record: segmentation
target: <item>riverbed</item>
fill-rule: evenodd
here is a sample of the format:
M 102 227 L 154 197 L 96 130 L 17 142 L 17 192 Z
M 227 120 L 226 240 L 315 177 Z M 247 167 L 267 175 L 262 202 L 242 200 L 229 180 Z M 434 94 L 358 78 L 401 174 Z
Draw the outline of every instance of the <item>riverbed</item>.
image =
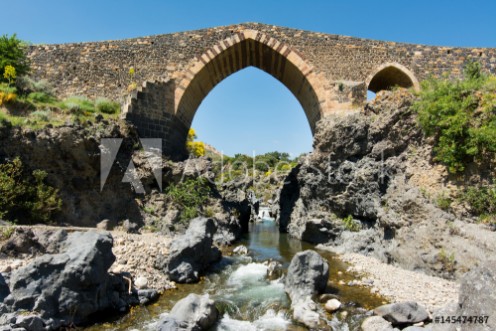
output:
M 294 254 L 307 249 L 316 249 L 313 245 L 291 238 L 286 234 L 280 233 L 274 221 L 267 218 L 250 225 L 250 230 L 240 242 L 231 249 L 224 250 L 222 260 L 210 268 L 208 274 L 197 284 L 177 284 L 177 289 L 164 292 L 157 302 L 145 307 L 135 307 L 128 314 L 111 318 L 105 317 L 105 321 L 84 329 L 88 331 L 105 330 L 123 331 L 128 330 L 155 330 L 157 320 L 168 312 L 177 301 L 191 293 L 203 294 L 207 293 L 214 299 L 222 317 L 213 330 L 231 331 L 258 330 L 306 330 L 292 322 L 290 310 L 290 301 L 285 293 L 282 278 L 268 279 L 267 274 L 270 262 L 278 261 L 285 273 Z M 364 318 L 367 311 L 386 302 L 384 298 L 376 294 L 372 294 L 367 288 L 347 285 L 357 277 L 348 271 L 348 265 L 341 261 L 337 255 L 327 251 L 317 250 L 329 263 L 330 273 L 329 293 L 334 295 L 343 303 L 343 307 L 335 314 L 325 314 L 328 324 L 336 330 L 355 330 Z M 244 244 L 248 249 L 248 255 L 237 255 L 233 253 L 233 248 Z

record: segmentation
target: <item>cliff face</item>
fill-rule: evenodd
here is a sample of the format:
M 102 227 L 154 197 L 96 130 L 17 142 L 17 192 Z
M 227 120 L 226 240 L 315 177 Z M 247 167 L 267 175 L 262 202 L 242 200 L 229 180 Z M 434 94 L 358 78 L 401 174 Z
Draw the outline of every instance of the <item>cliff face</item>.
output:
M 192 200 L 191 195 L 206 200 L 202 205 L 189 206 L 196 210 L 215 218 L 217 222 L 218 230 L 214 239 L 220 244 L 229 244 L 238 238 L 247 227 L 250 217 L 257 212 L 253 201 L 238 187 L 230 185 L 224 188 L 222 197 L 213 182 L 205 179 L 214 177 L 211 161 L 206 158 L 194 158 L 181 162 L 173 162 L 163 157 L 159 159 L 148 158 L 134 127 L 119 121 L 98 120 L 81 124 L 69 124 L 55 128 L 50 126 L 37 130 L 15 127 L 3 123 L 0 127 L 0 164 L 18 157 L 22 162 L 26 175 L 37 169 L 47 172 L 46 183 L 58 190 L 62 205 L 50 221 L 57 224 L 87 227 L 93 227 L 105 219 L 109 229 L 121 224 L 126 220 L 138 227 L 146 226 L 152 230 L 167 233 L 182 232 L 186 230 L 189 220 L 197 214 L 183 217 L 186 207 L 182 201 L 175 201 L 182 198 Z M 105 148 L 104 139 L 121 139 L 119 148 L 103 186 L 101 182 L 102 162 L 102 152 Z M 165 194 L 170 185 L 176 185 L 177 199 Z M 199 186 L 194 189 L 187 187 L 177 188 L 178 183 L 186 183 L 191 180 Z M 129 184 L 131 174 L 134 183 L 139 182 L 144 193 Z M 22 224 L 31 223 L 30 218 L 16 220 Z M 154 170 L 161 169 L 161 176 L 155 179 Z M 132 162 L 135 173 L 129 173 L 129 166 Z M 163 191 L 160 190 L 157 180 L 161 180 Z M 198 189 L 202 192 L 190 192 Z M 200 182 L 200 177 L 206 180 Z
M 4 126 L 0 127 L 0 162 L 19 157 L 28 172 L 38 168 L 47 172 L 46 182 L 59 190 L 59 194 L 63 202 L 61 210 L 57 215 L 56 222 L 82 226 L 93 226 L 105 218 L 115 223 L 119 220 L 128 219 L 137 222 L 141 220 L 139 209 L 134 198 L 134 194 L 128 183 L 122 183 L 123 176 L 132 154 L 135 145 L 138 140 L 136 133 L 130 127 L 117 123 L 105 121 L 98 123 L 73 124 L 55 128 L 47 127 L 40 130 L 23 129 L 18 127 Z M 100 146 L 102 138 L 125 138 L 104 186 L 101 191 L 100 187 Z
M 282 231 L 287 231 L 290 235 L 310 242 L 326 244 L 339 251 L 352 251 L 373 255 L 383 260 L 414 270 L 419 269 L 448 278 L 456 277 L 472 267 L 476 261 L 482 260 L 496 252 L 496 235 L 483 225 L 475 224 L 469 219 L 465 219 L 463 211 L 455 213 L 444 211 L 426 192 L 449 193 L 453 190 L 443 167 L 431 162 L 431 148 L 416 123 L 416 115 L 409 109 L 414 98 L 406 91 L 380 92 L 374 101 L 367 104 L 363 112 L 339 118 L 327 118 L 319 121 L 314 142 L 314 152 L 290 173 L 279 196 L 279 224 Z

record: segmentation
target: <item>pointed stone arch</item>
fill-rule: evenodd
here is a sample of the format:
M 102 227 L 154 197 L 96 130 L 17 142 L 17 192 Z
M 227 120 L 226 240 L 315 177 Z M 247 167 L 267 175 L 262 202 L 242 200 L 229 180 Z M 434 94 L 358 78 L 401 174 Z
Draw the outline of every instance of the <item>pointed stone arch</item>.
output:
M 259 68 L 276 78 L 291 91 L 300 103 L 306 114 L 311 129 L 313 134 L 317 122 L 321 117 L 326 101 L 323 81 L 315 72 L 312 66 L 305 61 L 297 51 L 269 36 L 256 30 L 242 30 L 223 40 L 207 50 L 193 61 L 180 79 L 175 92 L 175 115 L 185 126 L 189 128 L 196 112 L 202 101 L 215 86 L 228 76 L 247 67 L 252 66 Z
M 390 89 L 395 86 L 407 88 L 413 87 L 417 91 L 420 87 L 419 83 L 413 72 L 404 66 L 398 63 L 385 63 L 374 70 L 368 77 L 366 81 L 367 89 L 375 93 L 384 90 Z

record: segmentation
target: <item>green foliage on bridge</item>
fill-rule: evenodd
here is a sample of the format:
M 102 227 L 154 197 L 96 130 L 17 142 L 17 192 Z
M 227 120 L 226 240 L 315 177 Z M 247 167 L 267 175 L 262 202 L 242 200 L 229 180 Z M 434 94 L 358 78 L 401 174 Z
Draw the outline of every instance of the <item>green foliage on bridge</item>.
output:
M 28 73 L 30 69 L 29 61 L 27 57 L 26 48 L 27 50 L 27 43 L 17 38 L 16 34 L 11 35 L 13 36 L 4 35 L 0 37 L 0 81 L 7 82 L 11 83 L 12 78 L 11 75 L 5 75 L 5 70 L 8 69 L 13 68 L 16 74 L 13 76 L 20 76 L 24 75 Z
M 54 126 L 60 126 L 67 122 L 78 122 L 83 123 L 89 120 L 93 120 L 96 114 L 100 114 L 105 118 L 117 118 L 120 112 L 120 103 L 103 98 L 93 100 L 80 96 L 73 96 L 63 99 L 57 98 L 51 86 L 48 82 L 43 80 L 35 81 L 26 76 L 17 77 L 16 86 L 11 86 L 6 83 L 0 83 L 0 126 L 5 125 L 7 123 L 14 126 L 28 127 L 34 129 L 38 129 L 50 124 Z

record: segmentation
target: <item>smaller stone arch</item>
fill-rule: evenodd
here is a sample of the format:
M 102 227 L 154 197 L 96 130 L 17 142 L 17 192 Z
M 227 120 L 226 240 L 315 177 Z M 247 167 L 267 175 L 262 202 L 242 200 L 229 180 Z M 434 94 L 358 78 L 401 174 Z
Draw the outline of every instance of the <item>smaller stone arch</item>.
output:
M 388 90 L 395 86 L 406 88 L 413 88 L 419 91 L 420 85 L 413 72 L 404 66 L 398 63 L 386 63 L 375 69 L 372 74 L 368 76 L 366 83 L 367 89 L 375 93 L 376 93 L 382 90 Z

